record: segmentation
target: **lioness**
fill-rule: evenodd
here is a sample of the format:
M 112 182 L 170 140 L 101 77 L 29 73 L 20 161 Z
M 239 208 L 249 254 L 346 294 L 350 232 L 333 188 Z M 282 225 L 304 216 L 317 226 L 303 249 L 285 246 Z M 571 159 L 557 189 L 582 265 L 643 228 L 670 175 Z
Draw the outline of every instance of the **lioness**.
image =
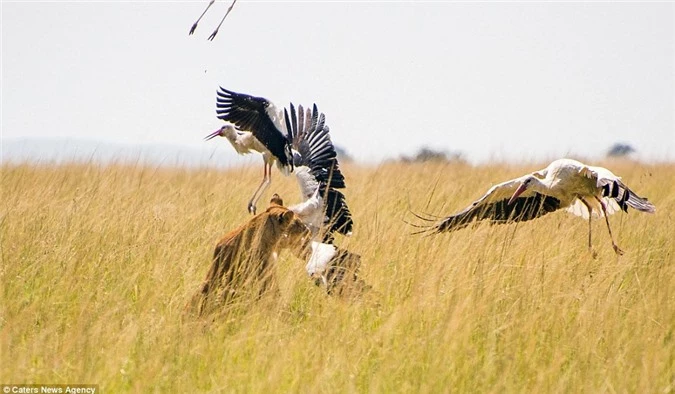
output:
M 293 212 L 272 200 L 267 210 L 255 216 L 245 224 L 225 235 L 218 243 L 214 252 L 213 263 L 200 289 L 187 306 L 189 312 L 204 315 L 229 302 L 235 295 L 251 294 L 257 299 L 270 288 L 273 277 L 273 264 L 279 250 L 301 244 L 304 237 L 309 236 L 309 230 Z

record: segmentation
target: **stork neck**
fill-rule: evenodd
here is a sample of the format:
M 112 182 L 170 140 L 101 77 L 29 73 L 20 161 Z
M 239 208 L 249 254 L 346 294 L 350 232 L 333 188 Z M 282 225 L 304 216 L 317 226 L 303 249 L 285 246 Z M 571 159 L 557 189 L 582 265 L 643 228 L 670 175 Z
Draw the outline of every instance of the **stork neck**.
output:
M 531 179 L 531 182 L 528 188 L 532 190 L 540 193 L 544 193 L 550 190 L 552 185 L 552 179 L 550 179 L 550 180 L 546 178 L 543 180 L 538 179 L 538 178 L 533 176 Z
M 223 136 L 233 143 L 235 141 L 236 141 L 237 134 L 236 130 L 232 127 L 228 127 L 224 129 Z

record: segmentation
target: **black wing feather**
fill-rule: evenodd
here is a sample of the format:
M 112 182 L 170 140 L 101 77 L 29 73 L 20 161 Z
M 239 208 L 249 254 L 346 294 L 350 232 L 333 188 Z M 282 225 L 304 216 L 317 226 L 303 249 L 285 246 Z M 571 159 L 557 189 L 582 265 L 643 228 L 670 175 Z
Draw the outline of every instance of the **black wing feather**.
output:
M 329 128 L 325 123 L 325 114 L 319 113 L 315 103 L 312 111 L 306 111 L 312 114 L 309 121 L 305 123 L 306 128 L 298 128 L 293 131 L 293 148 L 300 153 L 299 161 L 294 164 L 297 166 L 306 166 L 310 169 L 310 173 L 316 178 L 318 182 L 325 182 L 332 188 L 346 188 L 344 177 L 340 170 L 337 158 L 337 154 L 330 138 Z
M 287 139 L 289 142 L 293 140 L 293 127 L 292 127 L 290 122 L 289 121 L 289 117 L 288 112 L 286 108 L 284 108 L 284 119 L 286 127 L 288 131 L 288 135 Z M 294 107 L 292 103 L 290 104 L 291 110 L 291 112 L 294 113 L 295 108 Z M 292 117 L 291 120 L 295 119 L 293 114 L 293 119 Z
M 220 89 L 217 93 L 217 117 L 222 120 L 232 123 L 240 130 L 249 131 L 276 157 L 284 167 L 290 164 L 286 148 L 289 144 L 287 137 L 277 127 L 267 113 L 267 109 L 271 104 L 267 99 L 233 92 L 220 87 Z
M 315 103 L 311 111 L 299 106 L 297 114 L 291 107 L 291 124 L 292 146 L 299 154 L 294 165 L 308 167 L 310 173 L 319 184 L 319 192 L 324 200 L 325 210 L 325 222 L 326 230 L 324 235 L 323 242 L 331 243 L 334 231 L 346 235 L 352 232 L 353 224 L 352 216 L 347 205 L 345 195 L 337 190 L 346 187 L 343 175 L 340 170 L 336 152 L 330 138 L 329 129 L 325 122 L 325 115 L 318 111 Z
M 352 232 L 353 224 L 352 216 L 346 203 L 345 196 L 338 190 L 331 188 L 326 189 L 325 183 L 320 184 L 320 193 L 324 198 L 326 210 L 325 214 L 328 219 L 324 224 L 327 226 L 327 230 L 324 236 L 323 242 L 328 243 L 332 243 L 332 233 L 337 232 L 344 235 L 347 235 Z
M 433 228 L 436 233 L 458 230 L 465 227 L 475 220 L 478 221 L 487 220 L 492 223 L 499 224 L 526 221 L 541 217 L 546 214 L 560 209 L 560 201 L 553 197 L 544 195 L 536 192 L 533 196 L 517 198 L 512 204 L 508 204 L 508 199 L 502 200 L 487 204 L 471 206 L 464 210 L 456 214 L 446 218 Z

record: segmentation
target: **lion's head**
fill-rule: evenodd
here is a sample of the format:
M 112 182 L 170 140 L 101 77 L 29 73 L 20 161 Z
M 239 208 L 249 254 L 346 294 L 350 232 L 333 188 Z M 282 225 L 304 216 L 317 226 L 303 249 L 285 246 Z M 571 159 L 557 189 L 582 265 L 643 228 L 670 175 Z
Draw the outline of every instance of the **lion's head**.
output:
M 275 227 L 273 232 L 281 237 L 279 244 L 279 248 L 291 248 L 298 247 L 302 244 L 304 239 L 310 236 L 310 232 L 307 227 L 294 212 L 283 206 L 283 200 L 275 193 L 269 206 L 265 212 L 260 215 L 266 218 L 268 225 Z

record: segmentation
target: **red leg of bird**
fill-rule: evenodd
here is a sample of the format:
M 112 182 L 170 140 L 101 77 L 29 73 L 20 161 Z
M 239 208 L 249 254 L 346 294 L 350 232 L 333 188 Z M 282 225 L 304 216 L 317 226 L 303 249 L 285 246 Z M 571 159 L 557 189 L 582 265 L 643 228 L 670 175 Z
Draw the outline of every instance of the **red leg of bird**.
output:
M 613 237 L 610 226 L 606 209 L 604 202 L 600 199 L 596 197 L 600 204 L 604 215 L 608 230 L 615 253 L 619 255 L 623 255 L 624 251 L 619 248 L 616 244 Z
M 264 162 L 264 176 L 262 181 L 254 193 L 250 200 L 248 204 L 248 211 L 255 216 L 256 212 L 256 206 L 257 202 L 261 196 L 267 188 L 271 182 L 271 171 L 272 163 Z
M 213 40 L 218 32 L 219 29 L 225 19 L 231 11 L 237 0 L 233 0 L 232 4 L 230 6 L 218 25 L 216 29 L 214 31 L 209 37 L 208 40 Z
M 591 237 L 592 227 L 592 207 L 583 199 L 579 198 L 580 201 L 587 207 L 588 211 L 589 218 L 588 222 L 589 226 L 588 245 L 589 250 L 594 258 L 598 257 L 597 256 L 597 252 L 594 251 L 592 247 Z
M 192 35 L 196 29 L 199 22 L 208 10 L 213 4 L 215 1 L 216 0 L 211 0 L 204 11 L 203 12 L 197 20 L 192 26 L 189 32 L 189 35 Z

